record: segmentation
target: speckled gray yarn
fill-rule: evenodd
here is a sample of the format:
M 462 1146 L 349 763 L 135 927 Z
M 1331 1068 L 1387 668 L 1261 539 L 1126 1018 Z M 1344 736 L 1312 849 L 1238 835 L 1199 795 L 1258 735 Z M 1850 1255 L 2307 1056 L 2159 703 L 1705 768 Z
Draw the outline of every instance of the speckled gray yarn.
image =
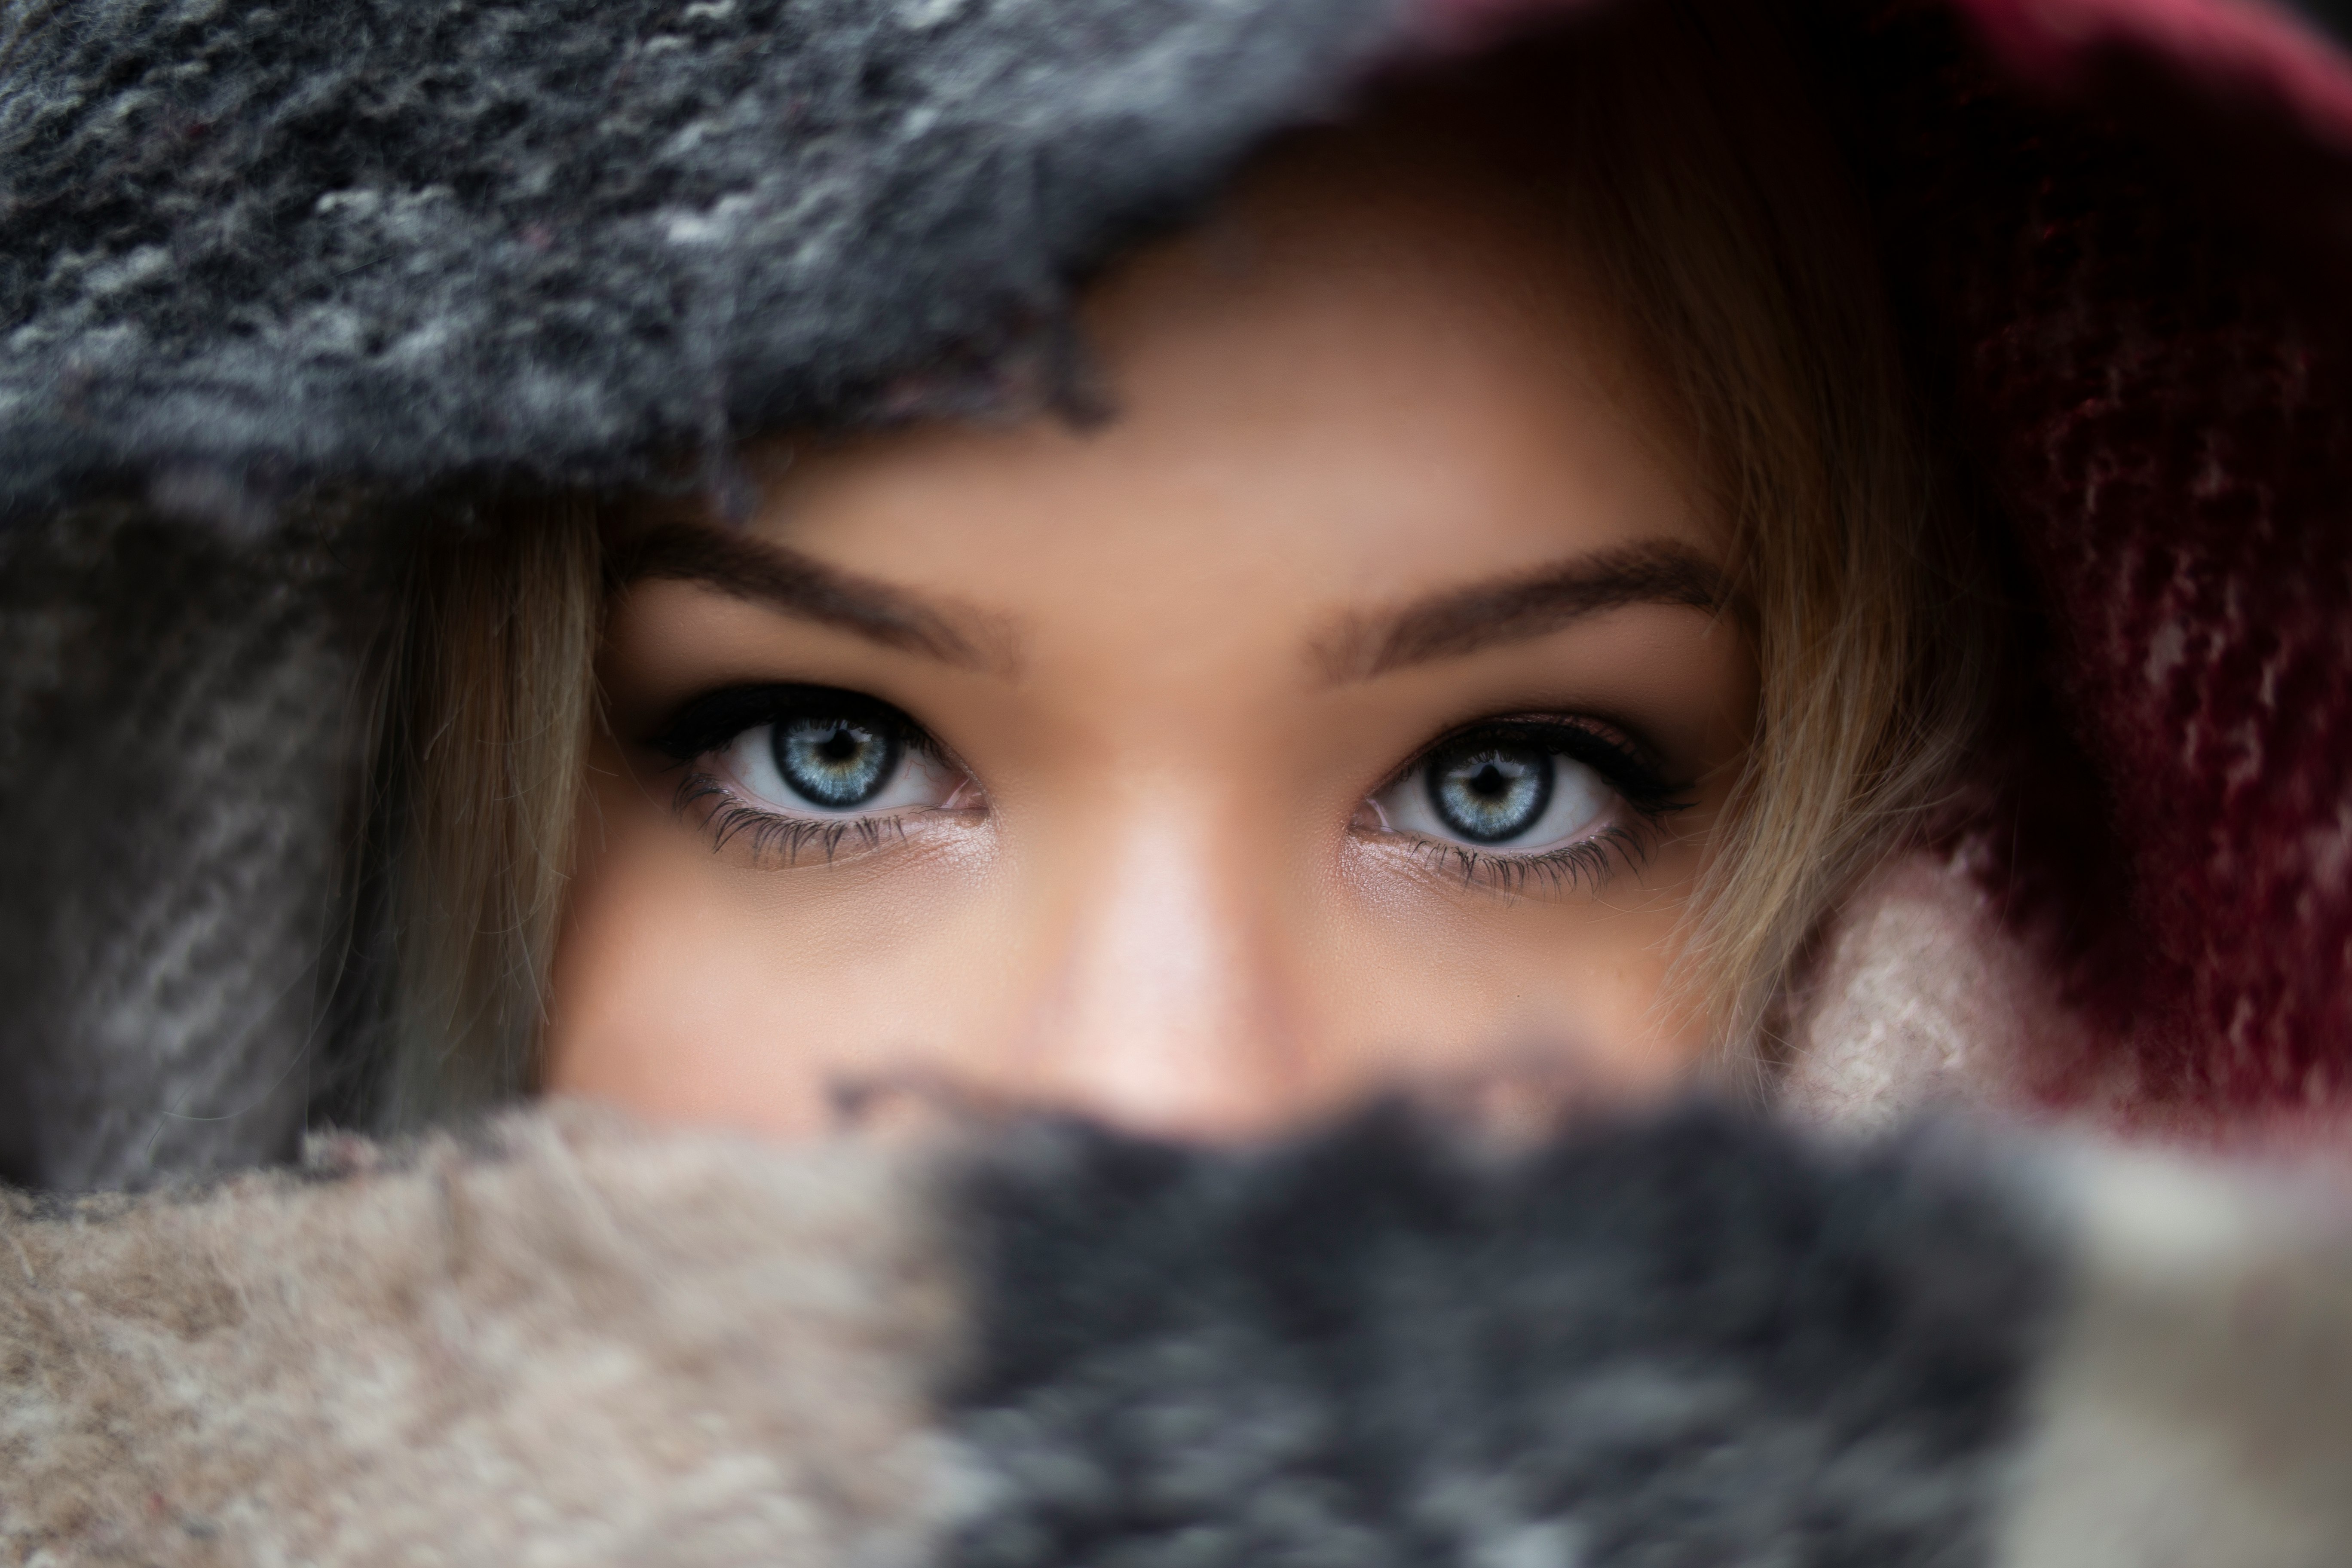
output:
M 1398 0 L 363 0 L 278 5 L 205 0 L 29 0 L 0 21 L 0 517 L 97 481 L 155 486 L 176 510 L 221 510 L 317 475 L 409 484 L 482 469 L 520 469 L 557 480 L 631 478 L 761 428 L 985 395 L 1037 350 L 1051 378 L 1054 330 L 1070 280 L 1135 228 L 1174 215 L 1267 130 L 1324 109 L 1402 26 Z

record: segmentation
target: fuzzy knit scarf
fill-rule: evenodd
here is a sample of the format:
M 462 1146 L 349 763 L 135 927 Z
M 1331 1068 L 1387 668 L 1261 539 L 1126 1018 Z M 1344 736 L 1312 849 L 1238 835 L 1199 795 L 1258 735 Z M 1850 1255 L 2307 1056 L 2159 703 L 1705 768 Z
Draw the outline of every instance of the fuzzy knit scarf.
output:
M 1269 1152 L 1194 1153 L 1060 1127 L 1004 1131 L 930 1153 L 852 1142 L 790 1152 L 707 1136 L 654 1136 L 562 1106 L 396 1151 L 349 1141 L 316 1151 L 310 1170 L 149 1198 L 10 1204 L 0 1222 L 0 1556 L 26 1563 L 835 1565 L 848 1568 L 1458 1564 L 1463 1568 L 1766 1568 L 1769 1565 L 2322 1568 L 2352 1545 L 2352 1227 L 2328 1215 L 2336 1184 L 1943 1129 L 1841 1148 L 1700 1109 L 1503 1152 L 1378 1116 Z

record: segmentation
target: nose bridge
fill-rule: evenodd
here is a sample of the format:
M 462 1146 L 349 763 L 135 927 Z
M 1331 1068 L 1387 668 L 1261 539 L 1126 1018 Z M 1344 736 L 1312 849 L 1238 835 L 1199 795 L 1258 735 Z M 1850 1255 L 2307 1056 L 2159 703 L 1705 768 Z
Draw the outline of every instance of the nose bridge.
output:
M 1307 1089 L 1305 1058 L 1292 1021 L 1290 962 L 1270 879 L 1254 860 L 1262 850 L 1235 814 L 1180 787 L 1144 787 L 1097 818 L 1087 852 L 1065 863 L 1075 886 L 1055 902 L 1063 912 L 1045 943 L 1040 991 L 1024 1051 L 1031 1092 L 1048 1103 L 1143 1132 L 1215 1140 L 1267 1130 L 1298 1115 Z

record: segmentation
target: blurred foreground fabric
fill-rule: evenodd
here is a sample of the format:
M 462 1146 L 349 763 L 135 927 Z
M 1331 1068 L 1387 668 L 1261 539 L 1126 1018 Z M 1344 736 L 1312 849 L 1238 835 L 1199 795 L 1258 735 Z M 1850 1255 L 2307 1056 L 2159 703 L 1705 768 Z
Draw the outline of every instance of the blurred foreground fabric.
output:
M 1809 1564 L 2320 1568 L 2352 1553 L 2352 1237 L 2340 1170 L 2228 1165 L 1948 1125 L 1843 1144 L 1700 1108 L 1504 1152 L 1391 1114 L 1262 1152 L 1191 1152 L 1062 1125 L 1000 1129 L 930 1151 L 849 1142 L 792 1152 L 710 1135 L 654 1134 L 561 1105 L 419 1145 L 323 1145 L 308 1170 L 139 1198 L 10 1202 L 0 1228 L 0 1552 L 23 1563 L 1061 1565 L 1460 1564 L 1466 1568 Z

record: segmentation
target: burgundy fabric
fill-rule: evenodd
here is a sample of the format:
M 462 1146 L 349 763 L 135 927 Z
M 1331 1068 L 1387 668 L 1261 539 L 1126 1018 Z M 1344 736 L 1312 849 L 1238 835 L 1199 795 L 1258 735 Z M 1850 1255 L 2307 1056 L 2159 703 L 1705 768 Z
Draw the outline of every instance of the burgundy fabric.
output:
M 2288 14 L 2241 0 L 1900 0 L 1810 11 L 1803 25 L 1875 210 L 1926 393 L 1944 407 L 2016 576 L 2019 677 L 1979 766 L 1986 795 L 1963 846 L 2093 1027 L 2054 1029 L 2030 1087 L 2045 1103 L 2119 1102 L 2131 1119 L 2178 1128 L 2352 1105 L 2352 338 L 2343 295 L 2352 274 L 2352 62 Z M 1439 0 L 1430 15 L 1454 38 L 1575 8 L 1559 0 Z
M 2337 132 L 2352 124 L 2352 73 L 2321 40 L 2273 14 L 2172 0 L 2138 13 L 2108 0 L 2032 12 L 2000 0 L 1981 53 L 1942 14 L 1915 7 L 1880 14 L 1848 79 L 1861 83 L 1889 250 L 1931 362 L 1938 350 L 1958 431 L 2013 535 L 2040 615 L 2033 661 L 2000 742 L 2000 805 L 1990 826 L 2010 853 L 1985 858 L 2019 921 L 2032 925 L 2105 1047 L 2100 1059 L 2044 1059 L 2036 1088 L 2054 1101 L 2113 1092 L 2120 1072 L 2139 1114 L 2173 1122 L 2344 1102 L 2352 1020 L 2352 539 L 2340 499 L 2352 438 L 2345 322 L 2332 291 L 2347 256 L 2352 177 Z M 2216 37 L 2230 46 L 2183 58 L 2166 51 Z M 2053 698 L 2057 724 L 2035 723 L 2041 691 Z M 2000 79 L 2022 65 L 2025 90 Z
M 2011 70 L 2050 88 L 2082 87 L 2109 51 L 2126 50 L 2165 63 L 2210 94 L 2247 97 L 2265 102 L 2298 119 L 2306 133 L 2336 149 L 2352 148 L 2352 77 L 2341 55 L 2298 18 L 2254 0 L 1956 0 L 1996 55 Z

